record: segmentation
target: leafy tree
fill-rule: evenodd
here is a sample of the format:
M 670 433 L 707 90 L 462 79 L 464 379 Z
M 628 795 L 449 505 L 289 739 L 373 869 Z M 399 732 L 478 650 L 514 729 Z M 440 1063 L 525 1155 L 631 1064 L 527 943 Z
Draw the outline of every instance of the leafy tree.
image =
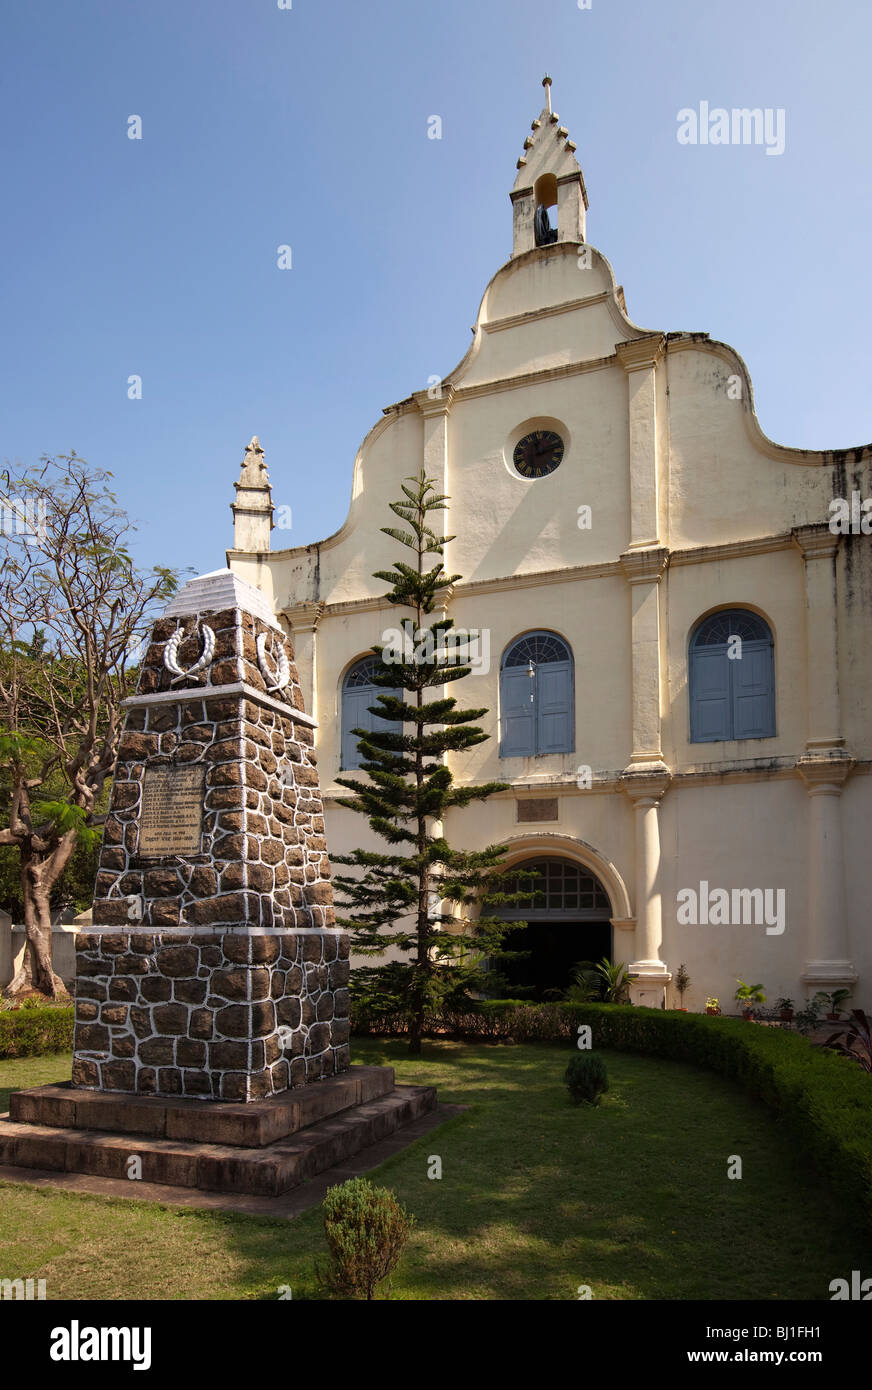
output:
M 21 901 L 27 942 L 22 965 L 5 993 L 13 995 L 36 990 L 54 997 L 65 988 L 51 966 L 51 895 L 79 846 L 84 855 L 97 837 L 94 824 L 106 780 L 114 765 L 122 724 L 122 699 L 130 692 L 131 665 L 156 611 L 177 588 L 177 572 L 158 566 L 150 573 L 138 571 L 125 545 L 132 525 L 106 484 L 112 474 L 92 469 L 73 453 L 5 477 L 0 496 L 3 524 L 0 528 L 0 787 L 5 805 L 0 843 L 17 851 Z
M 411 610 L 415 617 L 404 619 L 392 645 L 375 648 L 374 684 L 402 694 L 381 694 L 369 711 L 396 727 L 374 731 L 355 729 L 366 780 L 342 776 L 336 780 L 355 795 L 341 798 L 339 803 L 368 817 L 371 829 L 391 847 L 389 853 L 359 849 L 334 861 L 360 871 L 355 875 L 334 875 L 343 907 L 354 909 L 339 922 L 354 929 L 353 948 L 362 955 L 381 956 L 392 946 L 401 957 L 380 967 L 355 971 L 379 1011 L 389 1007 L 408 1020 L 410 1052 L 420 1054 L 424 1014 L 482 987 L 484 959 L 498 951 L 505 932 L 526 924 L 501 922 L 490 910 L 522 895 L 501 890 L 499 871 L 507 847 L 493 844 L 478 852 L 452 848 L 445 838 L 442 824 L 446 811 L 488 798 L 508 785 L 499 781 L 457 788 L 445 755 L 466 751 L 489 737 L 474 722 L 488 711 L 484 708 L 460 710 L 452 697 L 425 698 L 427 693 L 469 675 L 470 637 L 453 631 L 453 620 L 444 617 L 424 626 L 458 577 L 446 575 L 441 558 L 427 569 L 428 556 L 441 557 L 449 537 L 437 534 L 428 523 L 428 514 L 446 510 L 447 496 L 439 495 L 423 471 L 401 484 L 404 498 L 389 505 L 403 526 L 380 529 L 413 553 L 414 563 L 395 561 L 392 569 L 374 575 L 392 585 L 387 602 Z M 471 916 L 471 907 L 482 900 L 482 915 Z

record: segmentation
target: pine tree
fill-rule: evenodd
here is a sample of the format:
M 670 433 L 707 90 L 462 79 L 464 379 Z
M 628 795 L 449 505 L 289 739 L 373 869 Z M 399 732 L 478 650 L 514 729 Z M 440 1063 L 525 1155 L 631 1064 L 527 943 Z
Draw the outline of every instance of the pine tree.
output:
M 474 724 L 488 709 L 458 709 L 455 698 L 425 699 L 428 690 L 469 676 L 470 636 L 453 631 L 453 620 L 445 617 L 423 626 L 459 575 L 446 575 L 441 558 L 428 569 L 428 556 L 441 557 L 451 536 L 438 535 L 427 522 L 428 514 L 447 510 L 448 496 L 438 495 L 423 471 L 401 484 L 405 499 L 388 504 L 404 527 L 381 527 L 382 532 L 414 552 L 415 564 L 394 561 L 393 569 L 373 574 L 392 586 L 386 600 L 415 614 L 393 630 L 393 642 L 372 649 L 375 662 L 372 683 L 402 694 L 381 694 L 368 711 L 397 727 L 375 731 L 355 729 L 366 780 L 338 777 L 339 784 L 355 794 L 338 803 L 368 817 L 372 830 L 392 848 L 384 853 L 358 849 L 333 861 L 360 871 L 357 875 L 333 875 L 351 915 L 337 920 L 353 929 L 353 950 L 362 955 L 379 956 L 391 945 L 410 958 L 356 971 L 358 989 L 406 1020 L 412 1054 L 420 1054 L 424 1013 L 464 998 L 484 982 L 483 959 L 498 953 L 505 933 L 526 923 L 505 922 L 490 914 L 494 907 L 523 895 L 506 892 L 499 873 L 507 846 L 493 844 L 478 852 L 451 848 L 441 830 L 446 811 L 486 799 L 509 785 L 498 781 L 457 788 L 443 755 L 470 749 L 490 737 Z M 481 899 L 483 914 L 473 918 L 468 910 Z M 442 904 L 453 904 L 457 914 L 442 910 Z

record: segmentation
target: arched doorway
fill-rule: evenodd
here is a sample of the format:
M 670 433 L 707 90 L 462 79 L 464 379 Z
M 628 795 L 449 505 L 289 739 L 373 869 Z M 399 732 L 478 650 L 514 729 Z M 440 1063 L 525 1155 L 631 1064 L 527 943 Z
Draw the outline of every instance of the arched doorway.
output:
M 506 955 L 494 958 L 493 965 L 508 982 L 508 996 L 543 1000 L 567 989 L 573 982 L 573 970 L 576 965 L 612 957 L 612 910 L 609 897 L 599 879 L 577 861 L 555 855 L 539 855 L 513 864 L 512 869 L 535 874 L 537 878 L 526 881 L 517 880 L 510 869 L 505 876 L 508 892 L 530 889 L 530 896 L 511 905 L 494 905 L 494 914 L 507 921 L 526 920 L 527 926 L 508 933 L 504 939 Z

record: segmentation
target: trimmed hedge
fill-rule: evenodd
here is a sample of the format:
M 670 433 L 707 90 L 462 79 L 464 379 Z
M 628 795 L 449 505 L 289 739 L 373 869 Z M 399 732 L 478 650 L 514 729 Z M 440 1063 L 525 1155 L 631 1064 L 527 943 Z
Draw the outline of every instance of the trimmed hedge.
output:
M 0 1059 L 24 1057 L 56 1052 L 71 1051 L 73 1047 L 74 1006 L 26 1008 L 0 1011 Z
M 872 1076 L 847 1058 L 812 1044 L 800 1034 L 727 1017 L 617 1005 L 560 1003 L 535 1005 L 504 1005 L 428 1019 L 430 1035 L 509 1042 L 572 1040 L 581 1024 L 591 1026 L 593 1046 L 642 1053 L 703 1066 L 737 1083 L 764 1102 L 789 1128 L 806 1157 L 872 1224 Z M 378 1031 L 371 1019 L 367 1031 Z M 394 1021 L 393 1034 L 402 1031 Z

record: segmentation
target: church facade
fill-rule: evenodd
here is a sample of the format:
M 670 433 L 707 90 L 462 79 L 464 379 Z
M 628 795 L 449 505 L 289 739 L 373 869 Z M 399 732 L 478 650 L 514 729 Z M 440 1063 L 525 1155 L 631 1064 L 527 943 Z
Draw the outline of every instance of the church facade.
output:
M 587 192 L 569 133 L 553 110 L 548 99 L 526 138 L 512 193 L 513 253 L 484 290 L 469 350 L 452 373 L 384 410 L 354 459 L 349 516 L 337 533 L 309 546 L 271 550 L 272 498 L 262 448 L 252 439 L 236 489 L 230 569 L 261 589 L 292 638 L 306 707 L 318 722 L 317 753 L 331 850 L 377 845 L 362 818 L 338 806 L 336 776 L 357 764 L 352 727 L 366 726 L 377 691 L 369 682 L 367 656 L 398 621 L 372 571 L 390 568 L 399 547 L 380 532 L 403 479 L 423 469 L 450 501 L 445 569 L 460 575 L 446 607 L 456 626 L 477 636 L 475 672 L 446 691 L 468 707 L 487 706 L 487 742 L 450 760 L 458 783 L 504 780 L 510 789 L 445 821 L 448 841 L 470 849 L 503 842 L 509 866 L 538 867 L 542 888 L 519 947 L 531 950 L 524 982 L 542 992 L 567 985 L 571 963 L 607 957 L 631 965 L 636 1002 L 677 1007 L 678 965 L 691 977 L 683 1004 L 699 1010 L 711 995 L 729 1012 L 738 980 L 762 984 L 770 1003 L 848 987 L 854 1006 L 872 1007 L 872 943 L 868 864 L 872 823 L 872 501 L 872 446 L 823 452 L 784 447 L 766 438 L 757 421 L 747 369 L 735 350 L 703 334 L 644 330 L 632 322 L 608 261 L 586 241 Z

